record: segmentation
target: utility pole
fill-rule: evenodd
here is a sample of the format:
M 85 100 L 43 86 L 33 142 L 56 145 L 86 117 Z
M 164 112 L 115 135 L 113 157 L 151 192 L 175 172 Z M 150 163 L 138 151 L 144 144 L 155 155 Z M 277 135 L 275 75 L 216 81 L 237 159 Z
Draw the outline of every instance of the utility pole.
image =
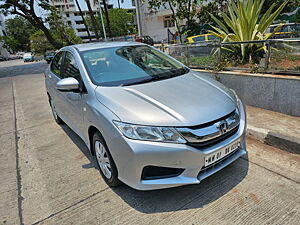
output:
M 142 29 L 141 25 L 140 10 L 140 2 L 139 0 L 135 0 L 136 10 L 136 14 L 138 29 L 138 33 L 141 38 L 142 35 Z
M 105 17 L 107 24 L 107 33 L 110 38 L 112 36 L 111 33 L 110 23 L 108 9 L 107 3 L 106 1 L 108 0 L 102 0 L 104 8 Z
M 99 8 L 101 20 L 104 37 L 104 40 L 107 41 L 107 39 L 105 27 L 103 19 L 102 8 L 101 9 L 101 4 L 100 0 L 99 1 Z

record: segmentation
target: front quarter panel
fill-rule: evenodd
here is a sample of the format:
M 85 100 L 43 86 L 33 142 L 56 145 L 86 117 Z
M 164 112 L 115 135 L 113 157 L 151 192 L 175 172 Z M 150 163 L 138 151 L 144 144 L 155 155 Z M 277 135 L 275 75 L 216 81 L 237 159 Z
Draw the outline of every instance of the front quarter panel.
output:
M 108 146 L 109 147 L 110 147 L 110 143 L 112 139 L 117 138 L 115 137 L 120 136 L 120 134 L 117 130 L 112 121 L 115 120 L 120 120 L 117 116 L 104 105 L 96 99 L 95 93 L 94 92 L 89 95 L 93 95 L 94 96 L 90 96 L 86 99 L 84 111 L 85 116 L 86 131 L 85 135 L 88 143 L 88 146 L 90 146 L 89 140 L 89 136 L 88 131 L 91 126 L 97 128 L 104 138 Z M 116 153 L 112 152 L 110 153 L 113 155 Z

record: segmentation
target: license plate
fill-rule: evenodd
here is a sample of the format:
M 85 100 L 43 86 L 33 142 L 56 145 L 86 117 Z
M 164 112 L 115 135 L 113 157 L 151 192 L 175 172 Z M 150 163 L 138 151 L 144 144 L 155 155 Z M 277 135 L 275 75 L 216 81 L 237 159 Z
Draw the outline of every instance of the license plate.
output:
M 231 153 L 236 150 L 240 147 L 240 140 L 237 141 L 229 145 L 224 148 L 213 153 L 205 157 L 205 167 L 210 165 L 220 160 Z

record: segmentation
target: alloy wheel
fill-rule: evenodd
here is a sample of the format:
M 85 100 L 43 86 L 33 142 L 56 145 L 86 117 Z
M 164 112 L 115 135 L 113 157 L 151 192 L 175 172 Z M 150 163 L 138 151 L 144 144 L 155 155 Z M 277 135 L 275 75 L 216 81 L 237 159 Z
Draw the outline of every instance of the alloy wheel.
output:
M 108 156 L 108 154 L 105 147 L 99 140 L 95 141 L 95 152 L 97 160 L 98 163 L 100 168 L 104 175 L 107 179 L 110 179 L 112 175 L 110 162 Z

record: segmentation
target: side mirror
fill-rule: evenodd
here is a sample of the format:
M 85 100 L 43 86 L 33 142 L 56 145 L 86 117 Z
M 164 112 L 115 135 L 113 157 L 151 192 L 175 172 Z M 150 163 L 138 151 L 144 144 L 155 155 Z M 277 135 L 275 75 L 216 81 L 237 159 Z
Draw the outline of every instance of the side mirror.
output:
M 65 92 L 74 91 L 78 91 L 79 89 L 79 83 L 75 78 L 71 77 L 67 78 L 65 78 L 61 80 L 58 83 L 57 81 L 56 88 L 60 91 Z

